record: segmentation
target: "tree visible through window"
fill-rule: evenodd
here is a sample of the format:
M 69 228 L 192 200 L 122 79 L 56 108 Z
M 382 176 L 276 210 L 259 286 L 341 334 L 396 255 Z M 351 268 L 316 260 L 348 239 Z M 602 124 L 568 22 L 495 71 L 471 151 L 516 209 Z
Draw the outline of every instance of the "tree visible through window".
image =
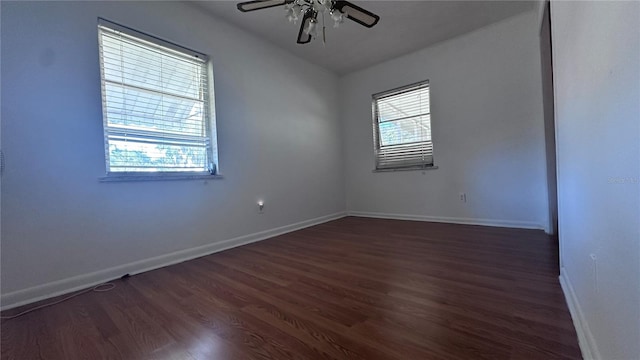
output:
M 373 95 L 374 138 L 376 165 L 376 170 L 414 168 L 418 169 L 433 166 L 433 149 L 431 133 L 429 87 L 428 80 L 396 89 Z
M 106 21 L 101 20 L 98 28 L 99 33 L 106 163 L 108 173 L 147 172 L 214 172 L 216 168 L 215 128 L 210 119 L 209 81 L 207 60 L 204 56 Z

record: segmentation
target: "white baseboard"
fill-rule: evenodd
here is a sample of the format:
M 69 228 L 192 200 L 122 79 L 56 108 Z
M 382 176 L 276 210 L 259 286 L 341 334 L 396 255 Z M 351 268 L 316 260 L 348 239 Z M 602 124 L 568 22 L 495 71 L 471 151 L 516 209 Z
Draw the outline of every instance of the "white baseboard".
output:
M 588 360 L 600 360 L 602 359 L 596 345 L 595 340 L 582 311 L 574 290 L 565 269 L 561 267 L 561 274 L 559 277 L 560 282 L 577 334 L 580 348 L 582 353 L 583 359 Z
M 0 310 L 4 310 L 72 292 L 100 284 L 120 277 L 125 274 L 133 275 L 189 260 L 232 248 L 263 240 L 287 233 L 341 218 L 347 215 L 344 211 L 280 227 L 200 246 L 134 262 L 86 274 L 76 276 L 24 289 L 0 295 Z
M 355 211 L 349 211 L 347 215 L 351 216 L 390 219 L 402 220 L 425 221 L 430 222 L 453 223 L 457 224 L 478 225 L 498 227 L 533 229 L 541 229 L 546 231 L 546 227 L 537 223 L 520 221 L 500 220 L 463 218 L 430 216 L 420 215 L 401 214 Z

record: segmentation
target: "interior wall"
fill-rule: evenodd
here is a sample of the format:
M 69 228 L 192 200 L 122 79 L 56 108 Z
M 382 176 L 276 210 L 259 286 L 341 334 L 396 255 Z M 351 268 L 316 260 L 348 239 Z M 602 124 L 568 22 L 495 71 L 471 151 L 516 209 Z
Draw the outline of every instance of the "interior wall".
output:
M 522 227 L 542 228 L 547 229 L 549 225 L 540 54 L 537 12 L 533 10 L 431 47 L 348 75 L 341 79 L 347 197 L 347 209 L 351 214 Z M 374 159 L 371 108 L 371 94 L 427 79 L 430 81 L 432 132 L 436 170 L 374 173 Z M 466 202 L 460 201 L 460 193 L 466 193 Z
M 553 1 L 551 5 L 557 148 L 559 213 L 559 235 L 562 258 L 561 279 L 579 336 L 581 348 L 586 359 L 640 359 L 640 229 L 640 2 Z
M 548 195 L 549 213 L 549 232 L 557 238 L 558 223 L 557 204 L 557 189 L 556 156 L 555 125 L 554 112 L 553 78 L 552 57 L 552 53 L 549 2 L 545 1 L 545 4 L 540 24 L 540 48 L 541 66 L 544 121 L 545 145 Z
M 144 265 L 144 259 L 155 257 L 320 218 L 344 211 L 341 129 L 337 109 L 337 76 L 264 42 L 189 5 L 169 2 L 1 2 L 2 60 L 2 144 L 7 163 L 2 182 L 2 248 L 1 289 L 4 300 L 16 294 L 31 296 L 69 286 L 65 281 L 92 273 L 126 264 Z M 210 55 L 213 61 L 221 180 L 102 183 L 97 180 L 105 174 L 97 31 L 98 16 Z M 265 213 L 258 214 L 256 200 L 265 199 Z M 39 292 L 27 291 L 46 284 L 55 284 Z

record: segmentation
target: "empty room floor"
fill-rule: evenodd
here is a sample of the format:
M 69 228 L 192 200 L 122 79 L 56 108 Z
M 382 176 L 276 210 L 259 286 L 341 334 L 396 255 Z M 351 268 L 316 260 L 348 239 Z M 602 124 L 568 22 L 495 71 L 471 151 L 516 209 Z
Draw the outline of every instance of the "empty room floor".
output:
M 1 359 L 421 359 L 580 359 L 576 334 L 558 280 L 557 245 L 543 231 L 348 217 L 284 235 L 116 281 L 116 288 L 107 292 L 90 292 L 67 301 L 11 320 L 3 320 L 1 327 Z M 12 309 L 2 314 L 9 315 L 22 309 Z

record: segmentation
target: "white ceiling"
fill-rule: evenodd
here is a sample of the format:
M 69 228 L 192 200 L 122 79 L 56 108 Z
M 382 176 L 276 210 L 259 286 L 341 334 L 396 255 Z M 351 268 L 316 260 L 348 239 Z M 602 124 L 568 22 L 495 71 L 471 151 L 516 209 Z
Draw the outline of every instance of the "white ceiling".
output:
M 236 5 L 239 1 L 200 1 L 193 4 L 294 54 L 339 74 L 345 74 L 363 68 L 421 49 L 433 44 L 471 31 L 497 21 L 535 8 L 536 1 L 484 1 L 480 0 L 464 1 L 374 1 L 350 0 L 356 4 L 380 16 L 380 22 L 374 27 L 369 29 L 347 19 L 338 29 L 333 29 L 333 23 L 327 17 L 326 28 L 326 46 L 319 37 L 309 44 L 301 45 L 296 43 L 299 26 L 287 21 L 283 7 L 277 7 L 245 13 L 238 11 Z

